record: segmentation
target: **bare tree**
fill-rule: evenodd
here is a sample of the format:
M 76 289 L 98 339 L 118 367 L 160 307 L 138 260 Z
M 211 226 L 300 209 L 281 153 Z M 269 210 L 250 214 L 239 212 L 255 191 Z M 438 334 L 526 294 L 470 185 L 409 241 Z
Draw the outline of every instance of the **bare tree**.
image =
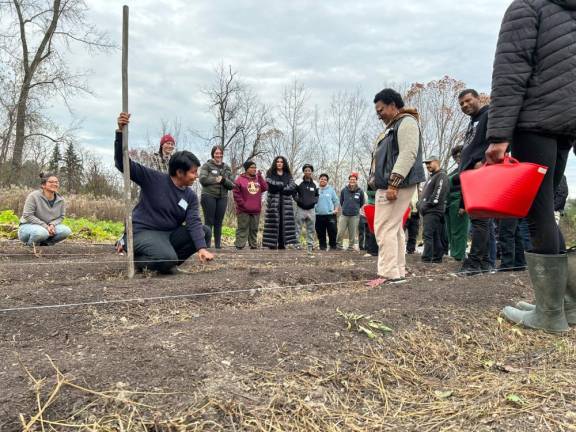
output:
M 331 152 L 328 147 L 330 143 L 326 139 L 326 133 L 328 126 L 326 118 L 321 111 L 320 107 L 317 104 L 314 108 L 311 118 L 310 131 L 308 138 L 308 144 L 310 148 L 309 162 L 313 164 L 318 173 L 326 172 L 330 171 L 330 167 Z
M 368 178 L 370 171 L 373 153 L 377 144 L 378 138 L 385 128 L 384 124 L 378 117 L 373 110 L 369 109 L 364 117 L 359 138 L 359 146 L 357 150 L 357 161 L 361 178 L 366 179 Z
M 27 131 L 30 100 L 34 94 L 41 93 L 43 98 L 60 96 L 68 107 L 68 97 L 81 92 L 89 92 L 84 80 L 85 74 L 75 74 L 70 71 L 65 60 L 65 54 L 75 43 L 94 50 L 106 50 L 112 48 L 105 34 L 99 32 L 85 21 L 87 8 L 85 0 L 38 0 L 34 1 L 12 0 L 7 14 L 12 20 L 6 20 L 5 31 L 2 35 L 3 52 L 18 60 L 18 74 L 15 78 L 17 85 L 14 132 L 14 140 L 11 165 L 13 178 L 17 177 L 18 169 L 22 164 L 26 142 L 31 134 Z M 16 56 L 15 45 L 21 53 Z
M 241 127 L 236 120 L 238 115 L 240 103 L 239 102 L 242 87 L 237 76 L 237 72 L 233 71 L 232 66 L 225 67 L 222 63 L 215 69 L 216 77 L 211 87 L 203 90 L 203 92 L 208 98 L 210 102 L 210 109 L 216 119 L 215 134 L 208 140 L 216 143 L 226 149 L 241 131 Z
M 82 192 L 97 197 L 102 196 L 117 197 L 121 197 L 121 187 L 118 174 L 116 170 L 112 170 L 108 168 L 102 163 L 101 159 L 89 152 L 83 151 L 81 157 L 83 161 L 84 171 L 84 183 L 82 188 Z
M 318 169 L 329 174 L 333 180 L 336 187 L 340 188 L 350 171 L 356 171 L 361 168 L 360 159 L 363 155 L 362 143 L 364 138 L 363 133 L 364 124 L 369 105 L 365 98 L 358 89 L 352 91 L 340 91 L 332 95 L 327 109 L 322 112 L 316 106 L 311 116 L 309 132 L 306 141 L 311 150 L 305 153 L 310 158 L 308 162 L 313 162 Z
M 465 87 L 465 83 L 445 75 L 442 79 L 431 81 L 425 84 L 419 83 L 412 84 L 405 95 L 405 103 L 416 108 L 420 116 L 420 124 L 423 140 L 424 154 L 428 155 L 435 154 L 440 158 L 442 167 L 447 168 L 450 163 L 450 152 L 453 147 L 462 143 L 468 120 L 467 116 L 460 109 L 458 101 L 458 95 Z
M 305 144 L 310 132 L 310 111 L 308 107 L 309 93 L 303 84 L 295 80 L 292 83 L 284 88 L 282 97 L 278 111 L 278 118 L 277 129 L 281 131 L 283 139 L 276 143 L 281 145 L 276 150 L 274 156 L 281 154 L 286 157 L 292 169 L 301 165 L 307 157 L 311 155 L 310 149 Z
M 261 102 L 255 92 L 249 86 L 243 86 L 238 96 L 238 104 L 234 130 L 239 132 L 230 143 L 227 152 L 233 174 L 236 174 L 243 162 L 250 159 L 261 159 L 267 153 L 266 145 L 272 129 L 272 124 L 271 111 L 269 107 Z

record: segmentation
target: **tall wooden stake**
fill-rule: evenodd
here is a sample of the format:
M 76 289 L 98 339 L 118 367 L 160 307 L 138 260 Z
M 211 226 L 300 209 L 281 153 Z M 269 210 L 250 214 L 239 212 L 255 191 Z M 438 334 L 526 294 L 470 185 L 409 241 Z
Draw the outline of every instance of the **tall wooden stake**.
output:
M 128 272 L 128 278 L 132 279 L 135 273 L 134 258 L 133 235 L 131 193 L 130 168 L 128 145 L 128 126 L 124 125 L 122 132 L 123 166 L 124 188 L 125 214 L 126 225 Z M 128 103 L 128 45 L 129 9 L 127 5 L 123 5 L 123 12 L 122 50 L 122 112 L 129 112 Z

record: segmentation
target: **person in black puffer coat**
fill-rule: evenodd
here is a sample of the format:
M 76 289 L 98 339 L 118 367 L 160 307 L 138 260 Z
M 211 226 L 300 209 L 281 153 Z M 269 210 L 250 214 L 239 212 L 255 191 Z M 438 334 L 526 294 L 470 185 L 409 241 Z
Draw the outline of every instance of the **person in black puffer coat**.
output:
M 576 137 L 576 26 L 576 0 L 514 0 L 506 12 L 502 23 L 495 56 L 487 136 L 490 145 L 486 153 L 487 163 L 498 163 L 502 161 L 507 150 L 511 147 L 512 155 L 521 162 L 537 163 L 549 167 L 528 215 L 532 250 L 525 255 L 535 293 L 536 305 L 518 304 L 517 308 L 506 307 L 502 312 L 506 319 L 530 328 L 541 329 L 552 332 L 568 331 L 568 324 L 576 324 L 576 254 L 566 254 L 563 239 L 554 218 L 554 192 L 562 177 L 566 166 L 568 155 Z
M 263 246 L 272 249 L 285 249 L 287 245 L 293 245 L 297 244 L 295 219 L 293 205 L 293 198 L 296 188 L 288 163 L 285 157 L 277 155 L 270 169 L 267 171 L 266 180 L 268 184 L 267 202 L 263 235 Z

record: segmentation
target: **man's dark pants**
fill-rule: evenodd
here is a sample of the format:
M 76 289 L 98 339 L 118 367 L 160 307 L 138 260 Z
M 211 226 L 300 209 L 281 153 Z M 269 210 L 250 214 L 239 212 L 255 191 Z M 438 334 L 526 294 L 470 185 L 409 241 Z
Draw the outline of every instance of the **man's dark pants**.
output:
M 422 256 L 422 261 L 429 262 L 441 262 L 445 250 L 442 238 L 444 230 L 444 215 L 439 213 L 428 213 L 423 216 L 423 228 L 424 250 Z
M 524 268 L 526 264 L 524 253 L 524 246 L 522 237 L 519 226 L 519 219 L 502 219 L 499 223 L 499 240 L 501 251 L 501 260 L 500 269 L 509 269 L 520 270 Z
M 464 270 L 490 270 L 491 266 L 490 265 L 489 253 L 490 249 L 490 227 L 491 219 L 485 219 L 471 218 L 471 237 L 472 239 L 470 251 L 463 265 Z
M 327 246 L 326 238 L 326 234 L 328 234 L 328 238 L 329 244 L 331 249 L 336 249 L 337 226 L 336 217 L 335 215 L 320 215 L 316 215 L 315 227 L 319 243 L 319 248 L 322 250 L 326 250 Z
M 366 248 L 366 235 L 369 230 L 367 224 L 367 220 L 365 216 L 361 215 L 360 215 L 359 219 L 358 228 L 358 240 L 359 250 L 365 250 Z
M 134 242 L 135 260 L 136 268 L 140 270 L 146 268 L 163 273 L 169 273 L 172 268 L 180 265 L 193 254 L 198 252 L 185 226 L 180 226 L 176 230 L 170 231 L 162 231 L 148 230 L 140 231 L 134 234 Z M 211 234 L 209 227 L 203 226 L 205 238 L 209 238 Z
M 418 212 L 413 212 L 408 219 L 405 226 L 405 230 L 407 231 L 407 236 L 406 251 L 408 254 L 412 254 L 416 251 L 416 246 L 420 225 L 420 216 Z

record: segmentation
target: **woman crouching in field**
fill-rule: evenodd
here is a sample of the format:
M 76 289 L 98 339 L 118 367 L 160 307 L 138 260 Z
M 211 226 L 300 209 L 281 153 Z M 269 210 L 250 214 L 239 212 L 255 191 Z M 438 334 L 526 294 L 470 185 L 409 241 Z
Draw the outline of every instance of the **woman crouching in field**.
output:
M 34 191 L 28 195 L 25 203 L 18 233 L 18 238 L 28 246 L 39 245 L 43 246 L 52 245 L 65 239 L 71 234 L 71 229 L 62 224 L 65 214 L 65 203 L 63 197 L 57 193 L 59 186 L 59 180 L 54 174 L 40 174 L 41 182 L 41 190 Z

